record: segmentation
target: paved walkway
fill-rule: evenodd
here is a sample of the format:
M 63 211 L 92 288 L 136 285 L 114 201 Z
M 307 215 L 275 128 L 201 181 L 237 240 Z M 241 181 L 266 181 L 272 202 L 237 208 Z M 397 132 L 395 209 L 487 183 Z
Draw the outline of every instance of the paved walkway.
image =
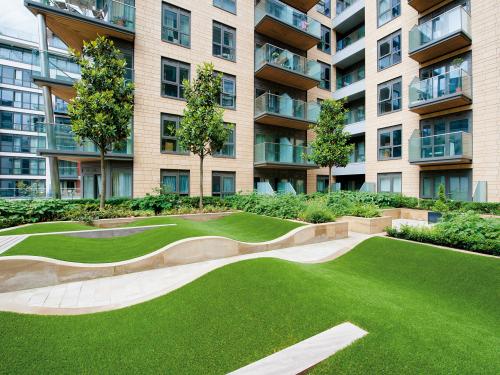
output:
M 271 355 L 228 374 L 229 375 L 251 375 L 255 374 L 264 375 L 294 375 L 302 373 L 314 366 L 368 334 L 366 331 L 351 323 L 346 322 L 329 329 Z
M 345 253 L 364 240 L 372 236 L 350 232 L 348 238 L 320 243 L 226 258 L 179 266 L 158 269 L 99 279 L 61 284 L 47 287 L 4 293 L 0 293 L 0 311 L 10 311 L 24 313 L 59 315 L 70 315 L 112 310 L 140 303 L 166 294 L 187 284 L 209 272 L 220 267 L 243 260 L 248 259 L 269 257 L 304 263 L 317 263 L 333 259 Z
M 29 236 L 27 235 L 14 235 L 10 236 L 0 236 L 0 254 L 6 251 L 12 247 L 16 245 Z

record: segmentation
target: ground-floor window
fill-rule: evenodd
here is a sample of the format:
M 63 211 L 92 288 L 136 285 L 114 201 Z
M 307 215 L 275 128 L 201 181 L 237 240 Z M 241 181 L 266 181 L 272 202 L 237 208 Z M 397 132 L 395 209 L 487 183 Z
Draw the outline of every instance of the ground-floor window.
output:
M 389 193 L 402 193 L 402 177 L 401 173 L 378 173 L 378 192 Z
M 329 183 L 329 176 L 322 175 L 318 175 L 317 178 L 317 192 L 326 192 L 328 191 Z
M 332 185 L 332 190 L 339 190 L 356 191 L 360 189 L 365 181 L 365 175 L 347 175 L 345 176 L 335 176 L 335 183 L 333 187 Z
M 132 170 L 128 169 L 113 169 L 111 174 L 112 180 L 112 197 L 127 197 L 132 198 Z
M 449 199 L 467 201 L 472 200 L 472 169 L 466 169 L 464 170 L 434 171 L 426 171 L 420 173 L 420 198 L 437 198 L 440 184 L 444 185 L 446 193 Z
M 91 175 L 84 175 L 83 178 L 83 198 L 95 199 L 99 197 L 101 192 L 101 175 L 99 174 L 93 174 Z
M 176 194 L 188 196 L 189 195 L 190 183 L 189 184 L 190 176 L 190 172 L 187 170 L 161 170 L 161 187 L 163 192 L 166 193 Z
M 0 182 L 0 197 L 41 197 L 45 195 L 45 180 L 22 180 L 6 179 L 2 179 Z
M 212 172 L 212 196 L 225 197 L 223 196 L 234 195 L 236 191 L 235 186 L 235 172 Z

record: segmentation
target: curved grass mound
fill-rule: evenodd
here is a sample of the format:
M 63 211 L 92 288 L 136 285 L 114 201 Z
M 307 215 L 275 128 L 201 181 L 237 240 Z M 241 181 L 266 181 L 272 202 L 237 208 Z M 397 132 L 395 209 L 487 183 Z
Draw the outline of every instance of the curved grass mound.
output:
M 368 331 L 368 336 L 318 365 L 311 373 L 318 374 L 499 374 L 500 358 L 497 351 L 500 346 L 500 302 L 498 286 L 500 282 L 500 260 L 444 250 L 430 246 L 383 238 L 371 238 L 337 260 L 319 265 L 298 264 L 272 259 L 262 259 L 240 262 L 221 268 L 174 292 L 149 302 L 112 312 L 75 316 L 40 316 L 0 313 L 2 360 L 0 364 L 0 373 L 117 373 L 223 374 L 239 368 L 348 320 Z
M 94 227 L 86 224 L 74 222 L 55 222 L 53 223 L 39 223 L 27 225 L 19 227 L 9 230 L 0 232 L 0 236 L 14 235 L 31 234 L 58 232 L 74 231 L 83 230 L 88 230 L 97 229 Z
M 121 261 L 135 258 L 157 250 L 175 241 L 191 237 L 210 236 L 220 236 L 246 242 L 261 242 L 275 239 L 302 225 L 302 224 L 285 220 L 246 213 L 235 213 L 221 218 L 200 222 L 174 217 L 152 217 L 128 224 L 128 226 L 135 226 L 161 224 L 177 224 L 174 226 L 162 227 L 150 229 L 144 232 L 122 237 L 96 239 L 72 237 L 61 234 L 29 237 L 1 255 L 5 256 L 18 255 L 29 255 L 40 256 L 67 261 L 87 263 L 104 263 Z

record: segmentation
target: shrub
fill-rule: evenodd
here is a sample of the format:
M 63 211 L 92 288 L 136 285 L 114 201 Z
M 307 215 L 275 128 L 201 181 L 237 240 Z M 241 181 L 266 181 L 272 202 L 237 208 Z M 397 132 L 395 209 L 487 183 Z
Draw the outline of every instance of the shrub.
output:
M 299 218 L 304 221 L 311 223 L 322 223 L 331 222 L 335 220 L 334 216 L 331 212 L 325 205 L 318 202 L 313 202 L 310 204 L 308 204 L 304 211 L 300 213 Z
M 378 217 L 381 215 L 377 206 L 373 204 L 359 204 L 359 203 L 352 206 L 350 213 L 351 216 L 354 216 L 368 218 Z
M 226 198 L 233 208 L 244 211 L 269 216 L 288 219 L 294 219 L 298 218 L 300 213 L 306 208 L 306 196 L 287 194 L 269 195 L 271 196 L 254 194 L 246 195 L 234 195 L 236 196 Z

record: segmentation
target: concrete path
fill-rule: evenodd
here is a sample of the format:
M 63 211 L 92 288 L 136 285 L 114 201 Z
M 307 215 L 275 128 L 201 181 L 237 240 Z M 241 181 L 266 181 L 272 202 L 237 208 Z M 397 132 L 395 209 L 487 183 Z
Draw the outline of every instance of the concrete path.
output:
M 29 236 L 27 235 L 14 235 L 10 236 L 0 236 L 0 254 L 6 251 L 12 247 L 16 245 Z
M 271 355 L 233 372 L 227 375 L 295 375 L 303 372 L 323 361 L 334 354 L 350 345 L 355 341 L 367 335 L 369 333 L 351 323 L 346 322 L 329 329 L 278 352 Z
M 140 303 L 164 295 L 185 285 L 213 270 L 226 265 L 247 259 L 271 257 L 297 262 L 308 263 L 317 263 L 333 259 L 345 253 L 358 244 L 371 236 L 350 232 L 348 238 L 320 243 L 258 253 L 244 255 L 178 266 L 133 273 L 119 276 L 62 284 L 47 287 L 10 292 L 0 294 L 0 311 L 10 311 L 22 313 L 29 313 L 55 315 L 70 315 L 112 310 Z

